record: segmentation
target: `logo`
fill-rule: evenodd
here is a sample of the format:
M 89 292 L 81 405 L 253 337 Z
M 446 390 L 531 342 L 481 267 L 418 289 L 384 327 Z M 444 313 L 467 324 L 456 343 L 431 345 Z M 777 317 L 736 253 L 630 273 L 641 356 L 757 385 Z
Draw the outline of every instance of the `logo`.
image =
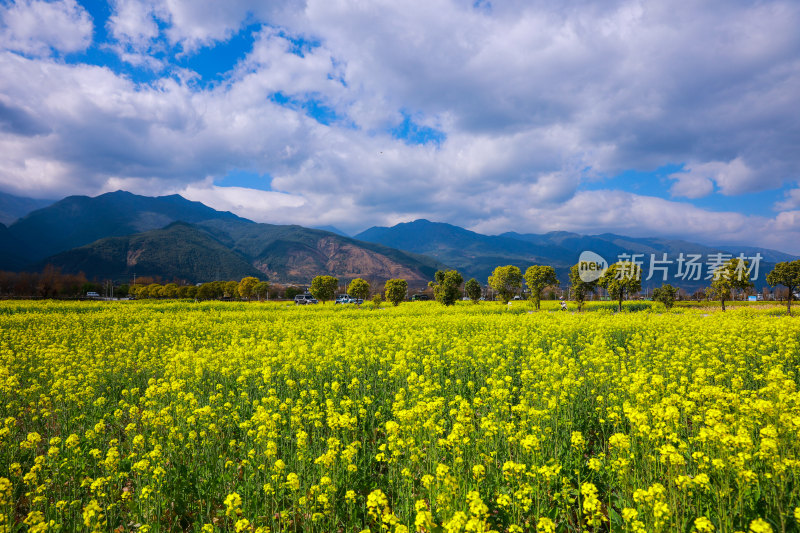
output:
M 608 268 L 608 263 L 604 258 L 596 253 L 589 251 L 583 251 L 580 255 L 578 265 L 579 276 L 581 280 L 587 283 L 595 281 L 602 277 Z

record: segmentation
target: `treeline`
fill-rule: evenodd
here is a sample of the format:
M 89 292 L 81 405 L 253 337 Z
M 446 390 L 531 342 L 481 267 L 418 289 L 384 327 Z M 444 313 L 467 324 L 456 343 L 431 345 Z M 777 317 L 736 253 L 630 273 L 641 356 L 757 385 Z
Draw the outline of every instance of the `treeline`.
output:
M 135 285 L 131 287 L 130 292 L 132 296 L 142 299 L 153 298 L 166 298 L 171 299 L 178 298 L 187 299 L 185 298 L 208 300 L 225 298 L 229 299 L 264 300 L 270 296 L 270 284 L 255 277 L 246 277 L 239 281 L 216 281 L 204 283 L 197 285 L 179 285 L 175 283 L 169 283 L 164 285 L 157 283 L 152 283 L 145 285 Z
M 274 285 L 254 277 L 246 277 L 239 281 L 216 281 L 193 285 L 175 281 L 163 284 L 151 278 L 139 278 L 138 283 L 117 285 L 110 282 L 90 282 L 83 273 L 66 274 L 49 264 L 41 273 L 20 273 L 0 271 L 0 297 L 81 298 L 91 294 L 120 297 L 131 296 L 138 298 L 231 299 L 259 300 L 284 298 L 292 299 L 306 290 L 300 287 Z M 437 271 L 428 288 L 437 301 L 445 305 L 452 305 L 464 295 L 475 303 L 487 294 L 491 300 L 496 296 L 505 303 L 524 294 L 523 281 L 527 289 L 527 296 L 538 310 L 540 300 L 553 298 L 560 285 L 554 267 L 547 265 L 532 265 L 523 273 L 516 265 L 497 266 L 488 278 L 486 293 L 481 284 L 473 278 L 465 282 L 458 270 Z M 611 298 L 618 301 L 618 308 L 622 310 L 622 301 L 640 293 L 642 272 L 638 263 L 618 262 L 607 267 L 602 273 L 587 280 L 580 264 L 574 265 L 569 272 L 568 298 L 576 302 L 579 309 L 602 288 Z M 720 301 L 722 308 L 739 293 L 744 294 L 755 293 L 752 281 L 741 273 L 747 272 L 748 262 L 732 259 L 716 267 L 709 287 L 694 294 Z M 372 294 L 376 305 L 384 298 L 396 305 L 409 298 L 407 281 L 403 279 L 390 279 L 380 289 L 359 277 L 344 286 L 349 295 L 365 301 Z M 800 287 L 800 260 L 778 263 L 766 277 L 767 283 L 775 289 L 776 296 L 786 295 L 787 311 L 791 314 L 791 303 Z M 333 300 L 337 292 L 342 290 L 338 279 L 332 276 L 315 276 L 308 290 L 315 298 L 323 302 Z M 681 289 L 665 284 L 653 291 L 653 299 L 662 302 L 669 308 L 680 295 Z
M 62 273 L 58 268 L 47 266 L 40 272 L 14 272 L 0 271 L 0 297 L 37 298 L 78 298 L 83 297 L 89 292 L 101 293 L 103 289 L 103 284 L 89 281 L 83 273 L 73 274 Z M 116 288 L 127 294 L 127 285 Z
M 639 295 L 642 289 L 642 268 L 637 262 L 621 261 L 608 266 L 601 271 L 594 268 L 585 269 L 582 263 L 574 265 L 569 272 L 568 296 L 581 310 L 586 300 L 590 299 L 601 289 L 605 290 L 610 298 L 618 302 L 618 310 L 622 311 L 623 300 Z M 524 294 L 523 281 L 527 289 L 527 295 L 538 311 L 542 299 L 553 296 L 560 283 L 553 266 L 547 265 L 532 265 L 523 273 L 519 267 L 513 265 L 497 266 L 488 280 L 488 287 L 505 303 Z M 744 260 L 733 258 L 715 267 L 711 275 L 710 286 L 702 292 L 705 297 L 719 301 L 724 312 L 725 302 L 734 299 L 737 294 L 755 293 L 753 283 L 749 276 L 749 262 Z M 435 280 L 428 283 L 437 301 L 444 305 L 452 305 L 464 294 L 475 303 L 481 298 L 482 286 L 473 278 L 465 283 L 462 275 L 456 270 L 435 272 Z M 766 277 L 767 283 L 773 287 L 783 286 L 783 290 L 775 289 L 776 293 L 786 292 L 787 312 L 791 315 L 791 304 L 800 286 L 800 260 L 777 263 L 774 268 Z M 653 299 L 670 308 L 679 296 L 679 288 L 666 283 L 653 290 Z M 393 301 L 396 305 L 401 299 L 398 292 Z M 566 308 L 562 302 L 562 310 Z

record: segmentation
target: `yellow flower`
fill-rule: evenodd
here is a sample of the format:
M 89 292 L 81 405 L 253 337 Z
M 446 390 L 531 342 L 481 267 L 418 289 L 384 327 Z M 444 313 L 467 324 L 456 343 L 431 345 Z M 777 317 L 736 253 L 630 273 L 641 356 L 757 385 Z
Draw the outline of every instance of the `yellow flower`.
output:
M 762 519 L 759 518 L 752 521 L 749 527 L 749 531 L 753 533 L 772 533 L 773 530 L 769 523 Z
M 709 533 L 714 532 L 715 528 L 712 522 L 706 517 L 702 516 L 694 520 L 694 526 L 695 530 L 701 533 Z
M 238 493 L 234 492 L 226 496 L 224 503 L 226 507 L 226 516 L 233 517 L 239 514 L 242 503 L 241 498 Z
M 555 523 L 550 519 L 545 517 L 541 517 L 537 522 L 536 529 L 537 533 L 555 533 L 556 527 Z

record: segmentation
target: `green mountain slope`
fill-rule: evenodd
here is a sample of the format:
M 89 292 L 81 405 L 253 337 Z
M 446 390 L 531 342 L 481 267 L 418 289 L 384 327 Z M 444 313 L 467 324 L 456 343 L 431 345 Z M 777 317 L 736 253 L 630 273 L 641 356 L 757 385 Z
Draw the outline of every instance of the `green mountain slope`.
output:
M 427 255 L 451 266 L 485 283 L 495 266 L 513 264 L 524 270 L 532 264 L 546 264 L 554 266 L 562 284 L 568 283 L 568 269 L 577 262 L 582 251 L 596 252 L 612 264 L 622 255 L 643 254 L 637 259 L 643 263 L 647 278 L 652 253 L 660 261 L 666 252 L 668 260 L 676 261 L 680 254 L 700 254 L 704 265 L 710 255 L 722 252 L 736 255 L 743 253 L 749 257 L 759 253 L 762 257 L 756 287 L 764 286 L 766 273 L 772 269 L 775 262 L 793 260 L 794 256 L 773 250 L 749 247 L 714 247 L 685 241 L 659 238 L 635 238 L 612 234 L 584 235 L 568 232 L 553 232 L 545 234 L 522 234 L 510 232 L 495 236 L 483 235 L 448 224 L 419 220 L 390 227 L 373 227 L 357 235 L 356 238 Z M 709 286 L 704 274 L 700 280 L 668 277 L 667 281 L 689 290 Z M 654 271 L 651 281 L 645 280 L 645 286 L 658 286 L 664 281 L 662 271 Z M 677 265 L 673 262 L 670 273 L 677 271 Z
M 134 274 L 141 276 L 159 276 L 165 280 L 179 279 L 193 283 L 217 280 L 241 279 L 246 276 L 254 276 L 264 278 L 263 274 L 253 267 L 248 260 L 219 242 L 203 229 L 181 222 L 176 222 L 164 228 L 127 236 L 104 238 L 93 243 L 51 256 L 42 262 L 39 267 L 49 263 L 59 267 L 65 272 L 84 272 L 88 277 L 108 278 L 126 280 Z
M 432 279 L 436 270 L 444 266 L 435 260 L 372 243 L 362 242 L 325 231 L 306 228 L 294 225 L 281 225 L 246 223 L 241 221 L 216 219 L 202 222 L 200 226 L 206 229 L 220 241 L 251 260 L 255 267 L 271 278 L 287 282 L 307 283 L 314 275 L 327 274 L 346 280 L 360 277 L 383 281 L 387 279 L 401 277 L 418 286 Z
M 164 227 L 174 221 L 193 223 L 215 218 L 235 220 L 244 220 L 231 213 L 217 211 L 198 202 L 189 201 L 178 195 L 159 197 L 146 197 L 118 190 L 95 197 L 71 196 L 42 209 L 33 212 L 12 224 L 8 229 L 18 241 L 29 243 L 30 249 L 28 259 L 33 262 L 56 253 L 85 245 L 106 237 L 127 235 Z
M 399 224 L 391 228 L 381 227 L 373 227 L 355 236 L 355 238 L 432 257 L 459 270 L 468 277 L 474 277 L 483 283 L 495 267 L 501 265 L 512 264 L 524 269 L 535 263 L 566 265 L 564 258 L 570 253 L 558 246 L 537 244 L 507 237 L 482 235 L 450 224 L 432 222 L 422 219 L 413 222 Z

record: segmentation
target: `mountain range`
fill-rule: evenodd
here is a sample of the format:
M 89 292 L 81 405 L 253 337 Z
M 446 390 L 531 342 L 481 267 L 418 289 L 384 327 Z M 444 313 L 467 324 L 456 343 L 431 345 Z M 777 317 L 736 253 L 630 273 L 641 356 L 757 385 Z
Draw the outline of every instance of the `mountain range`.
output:
M 54 203 L 54 200 L 45 200 L 22 197 L 0 192 L 0 223 L 7 226 L 22 217 L 33 211 Z
M 513 264 L 524 270 L 532 264 L 554 265 L 563 285 L 568 282 L 567 272 L 584 250 L 591 250 L 613 263 L 621 254 L 643 254 L 646 275 L 650 254 L 675 260 L 680 253 L 701 255 L 704 262 L 710 254 L 723 253 L 753 255 L 761 253 L 760 282 L 776 262 L 792 260 L 796 257 L 770 249 L 715 247 L 678 240 L 627 237 L 613 234 L 585 235 L 561 231 L 542 234 L 508 233 L 487 236 L 457 226 L 422 219 L 389 227 L 372 227 L 351 238 L 330 227 L 330 231 L 291 225 L 262 224 L 185 199 L 178 195 L 150 197 L 119 191 L 94 197 L 72 196 L 37 209 L 23 197 L 17 206 L 11 196 L 5 212 L 27 213 L 6 226 L 0 222 L 0 270 L 40 270 L 50 263 L 66 272 L 84 272 L 89 278 L 127 280 L 135 274 L 196 282 L 254 276 L 276 282 L 308 284 L 315 275 L 328 274 L 344 280 L 360 277 L 379 282 L 398 277 L 407 279 L 413 288 L 424 287 L 437 269 L 454 268 L 484 284 L 495 266 Z M 672 278 L 668 281 L 689 290 L 710 284 L 707 280 L 690 281 Z M 661 285 L 662 280 L 659 274 L 647 286 Z
M 201 203 L 189 201 L 178 195 L 150 197 L 119 191 L 94 197 L 72 196 L 26 215 L 9 226 L 0 226 L 0 270 L 40 270 L 50 263 L 66 272 L 83 272 L 90 278 L 129 279 L 133 274 L 196 282 L 235 279 L 249 275 L 280 282 L 307 284 L 316 274 L 330 274 L 345 280 L 360 277 L 380 281 L 395 277 L 405 278 L 413 285 L 424 285 L 442 265 L 434 260 L 372 243 L 362 242 L 330 232 L 291 225 L 259 224 L 227 212 L 217 211 Z
M 644 270 L 644 277 L 648 277 L 651 254 L 658 260 L 673 261 L 666 281 L 689 290 L 708 286 L 711 281 L 704 279 L 707 268 L 699 280 L 676 278 L 677 260 L 682 252 L 686 258 L 689 254 L 700 255 L 704 264 L 712 256 L 720 253 L 738 256 L 741 252 L 747 257 L 755 257 L 756 252 L 761 254 L 758 278 L 754 281 L 757 287 L 764 286 L 766 273 L 778 262 L 798 259 L 792 255 L 773 250 L 754 247 L 714 247 L 685 241 L 659 238 L 635 238 L 608 233 L 597 235 L 584 235 L 562 231 L 551 232 L 544 234 L 524 234 L 509 232 L 494 236 L 483 235 L 454 225 L 421 219 L 412 222 L 398 224 L 392 227 L 372 227 L 356 235 L 355 238 L 429 256 L 462 272 L 466 278 L 474 277 L 483 283 L 496 266 L 510 264 L 517 266 L 523 271 L 532 264 L 553 265 L 563 286 L 568 284 L 568 273 L 583 251 L 595 252 L 612 264 L 621 256 L 639 254 Z M 650 281 L 643 280 L 643 287 L 660 286 L 664 281 L 662 272 L 657 270 Z

